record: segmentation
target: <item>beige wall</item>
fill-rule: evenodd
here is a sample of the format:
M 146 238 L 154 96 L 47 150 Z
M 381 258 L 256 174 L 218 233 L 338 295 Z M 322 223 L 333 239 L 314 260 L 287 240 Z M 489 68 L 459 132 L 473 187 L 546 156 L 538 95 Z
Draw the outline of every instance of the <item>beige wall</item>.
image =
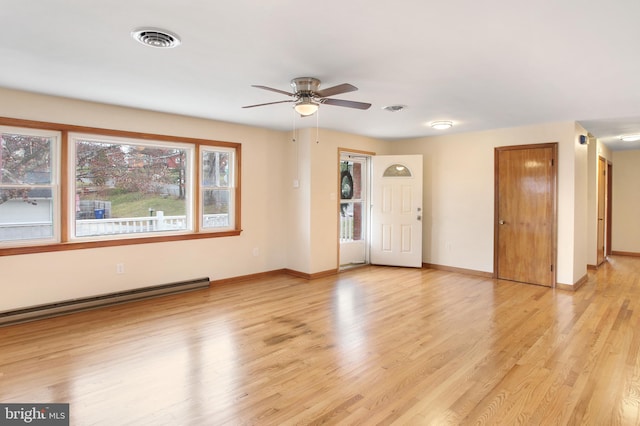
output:
M 286 236 L 286 222 L 282 220 L 285 214 L 287 157 L 283 156 L 290 142 L 286 133 L 213 121 L 37 95 L 0 88 L 0 116 L 106 128 L 238 142 L 242 144 L 242 234 L 237 237 L 113 247 L 52 253 L 0 257 L 1 285 L 0 311 L 56 301 L 89 296 L 207 276 L 213 280 L 279 269 L 287 267 Z M 125 274 L 116 275 L 116 263 L 125 263 Z M 258 248 L 258 256 L 253 255 L 254 248 Z
M 613 190 L 612 207 L 613 211 L 612 220 L 612 250 L 637 254 L 640 253 L 640 169 L 640 150 L 613 151 Z
M 0 257 L 3 296 L 0 300 L 0 311 L 207 276 L 213 280 L 287 268 L 304 273 L 312 274 L 337 269 L 338 181 L 338 147 L 384 153 L 388 146 L 387 142 L 356 135 L 350 135 L 321 129 L 316 139 L 316 128 L 298 130 L 294 143 L 292 134 L 233 124 L 60 98 L 4 89 L 0 89 L 0 116 L 121 130 L 240 142 L 242 147 L 242 234 L 238 237 L 137 245 L 62 252 Z M 116 263 L 125 263 L 125 274 L 115 274 Z
M 287 230 L 282 240 L 284 246 L 287 250 L 287 267 L 295 271 L 306 273 L 311 273 L 311 190 L 310 145 L 308 139 L 308 130 L 300 130 L 293 134 L 288 135 L 289 140 L 286 151 L 287 165 L 285 172 L 285 186 L 288 197 L 286 201 L 288 206 L 285 212 L 285 220 L 287 224 Z
M 571 216 L 567 215 L 568 211 L 562 207 L 569 204 L 562 197 L 571 197 L 570 192 L 559 193 L 558 206 L 558 282 L 565 284 L 572 284 L 587 276 L 587 217 L 588 193 L 587 177 L 589 166 L 589 149 L 587 145 L 580 145 L 579 135 L 586 135 L 587 131 L 577 123 L 573 123 L 573 130 L 568 143 L 564 145 L 567 156 L 570 152 L 566 148 L 573 146 L 573 172 L 570 176 L 562 170 L 566 162 L 560 154 L 559 182 L 558 186 L 563 186 L 563 179 L 572 179 L 573 204 L 571 212 Z M 571 281 L 565 281 L 569 276 L 565 274 L 561 275 L 563 265 L 572 264 Z M 570 236 L 568 231 L 572 231 L 573 244 L 568 244 L 565 239 L 561 245 L 560 232 L 566 237 Z M 562 143 L 559 152 L 563 151 Z
M 366 151 L 378 154 L 388 154 L 389 143 L 367 137 L 321 129 L 317 134 L 315 128 L 299 130 L 296 140 L 299 145 L 291 144 L 289 149 L 291 158 L 295 157 L 295 151 L 299 152 L 299 160 L 300 188 L 291 188 L 294 177 L 288 178 L 292 204 L 292 211 L 301 212 L 301 217 L 290 219 L 296 223 L 302 223 L 309 228 L 300 228 L 300 235 L 306 236 L 304 241 L 294 234 L 289 234 L 289 260 L 290 268 L 302 272 L 312 274 L 338 269 L 338 221 L 339 199 L 338 193 L 339 181 L 339 148 L 354 151 Z
M 424 158 L 424 262 L 486 272 L 493 271 L 493 217 L 494 147 L 559 141 L 558 254 L 558 283 L 573 284 L 586 273 L 586 244 L 588 151 L 577 143 L 577 135 L 584 130 L 572 122 L 558 123 L 391 142 L 321 129 L 317 138 L 315 128 L 300 129 L 294 134 L 220 122 L 0 89 L 0 116 L 106 128 L 238 142 L 242 144 L 242 234 L 237 237 L 113 247 L 41 254 L 0 257 L 1 285 L 0 311 L 206 276 L 213 280 L 287 268 L 311 275 L 338 268 L 338 149 L 374 152 L 378 154 L 422 154 Z M 115 275 L 116 263 L 125 263 L 125 274 Z
M 581 207 L 587 204 L 586 179 L 582 180 L 587 174 L 586 147 L 579 145 L 578 134 L 582 130 L 572 122 L 565 122 L 424 138 L 392 142 L 392 154 L 422 154 L 424 158 L 424 205 L 423 262 L 493 273 L 494 169 L 494 147 L 503 146 L 555 142 L 559 142 L 558 195 L 558 253 L 557 278 L 559 283 L 572 285 L 586 274 L 585 254 L 580 251 L 586 221 L 585 210 L 576 209 L 576 205 Z
M 600 141 L 596 138 L 591 137 L 588 148 L 588 175 L 587 179 L 588 183 L 587 226 L 587 264 L 594 266 L 597 264 L 597 240 L 598 218 L 598 208 L 597 201 L 598 181 L 599 177 L 597 172 L 598 168 L 598 157 L 606 158 L 607 162 L 612 162 L 612 152 Z

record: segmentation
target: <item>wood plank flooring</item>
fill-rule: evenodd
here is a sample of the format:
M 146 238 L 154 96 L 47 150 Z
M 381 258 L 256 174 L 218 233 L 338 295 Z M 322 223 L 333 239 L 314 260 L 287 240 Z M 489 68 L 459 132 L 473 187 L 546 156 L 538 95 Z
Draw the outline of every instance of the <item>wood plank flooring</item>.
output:
M 215 287 L 210 289 L 111 307 L 30 323 L 0 328 L 0 402 L 70 402 L 71 425 L 258 425 L 377 424 L 454 425 L 481 424 L 640 425 L 640 258 L 616 256 L 598 270 L 590 272 L 589 280 L 577 293 L 426 269 L 366 267 L 310 282 L 285 275 Z

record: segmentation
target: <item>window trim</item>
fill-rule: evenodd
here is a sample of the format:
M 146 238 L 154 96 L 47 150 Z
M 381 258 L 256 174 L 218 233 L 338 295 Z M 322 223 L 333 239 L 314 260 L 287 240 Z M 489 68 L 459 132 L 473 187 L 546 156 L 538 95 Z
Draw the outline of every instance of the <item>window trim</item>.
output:
M 59 205 L 58 217 L 54 219 L 54 226 L 59 228 L 59 242 L 37 242 L 27 245 L 18 245 L 0 248 L 0 256 L 5 256 L 95 248 L 177 241 L 236 236 L 241 235 L 241 163 L 241 143 L 196 138 L 117 130 L 11 118 L 0 116 L 0 125 L 4 126 L 60 132 L 57 154 Z M 69 206 L 71 167 L 75 167 L 75 159 L 70 159 L 70 142 L 69 133 L 89 134 L 95 136 L 123 138 L 154 142 L 164 142 L 194 145 L 196 158 L 191 172 L 194 177 L 192 204 L 190 208 L 193 216 L 193 229 L 181 234 L 141 236 L 87 241 L 70 238 L 70 217 Z M 200 146 L 227 147 L 235 150 L 234 228 L 215 232 L 208 228 L 205 232 L 200 230 L 199 206 L 200 202 L 200 162 L 199 158 Z
M 195 231 L 194 189 L 197 185 L 194 174 L 196 160 L 195 155 L 198 145 L 174 141 L 170 142 L 129 138 L 110 136 L 106 137 L 93 133 L 68 132 L 68 142 L 69 184 L 68 190 L 75 194 L 77 181 L 76 172 L 77 152 L 76 141 L 81 140 L 89 140 L 93 142 L 109 144 L 152 147 L 164 146 L 161 143 L 166 143 L 165 148 L 183 149 L 187 152 L 188 158 L 187 183 L 186 187 L 187 197 L 184 202 L 186 207 L 185 212 L 187 225 L 186 229 L 170 231 L 160 231 L 136 233 L 110 234 L 104 234 L 81 236 L 76 235 L 77 224 L 75 214 L 67 214 L 69 231 L 66 236 L 70 242 L 116 240 L 140 237 L 141 238 L 163 235 L 173 235 L 188 234 Z M 75 210 L 75 196 L 65 199 L 69 213 Z

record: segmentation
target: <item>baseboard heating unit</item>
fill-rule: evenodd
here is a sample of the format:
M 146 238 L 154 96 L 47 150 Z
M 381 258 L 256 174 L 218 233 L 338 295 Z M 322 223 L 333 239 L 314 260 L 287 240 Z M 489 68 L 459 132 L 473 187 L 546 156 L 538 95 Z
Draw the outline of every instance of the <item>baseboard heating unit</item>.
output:
M 207 277 L 197 279 L 166 284 L 89 297 L 40 305 L 8 311 L 0 312 L 0 326 L 3 326 L 52 317 L 90 309 L 94 309 L 106 306 L 124 303 L 132 301 L 152 298 L 167 295 L 208 288 L 211 280 Z

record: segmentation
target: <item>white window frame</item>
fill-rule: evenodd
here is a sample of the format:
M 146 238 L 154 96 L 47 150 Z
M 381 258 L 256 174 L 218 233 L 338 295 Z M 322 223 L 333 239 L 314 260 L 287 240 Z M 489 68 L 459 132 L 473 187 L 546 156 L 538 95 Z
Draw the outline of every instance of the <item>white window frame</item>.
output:
M 51 215 L 52 237 L 0 241 L 0 248 L 9 247 L 13 247 L 30 246 L 44 244 L 53 244 L 61 242 L 61 232 L 60 228 L 61 218 L 61 192 L 60 188 L 61 144 L 61 132 L 58 131 L 0 125 L 0 133 L 22 134 L 21 135 L 51 138 L 50 166 L 51 172 L 51 184 L 31 184 L 15 185 L 16 188 L 30 187 L 31 188 L 50 188 L 52 196 L 51 207 L 52 211 Z M 7 187 L 13 187 L 14 185 L 0 183 L 0 186 Z
M 200 145 L 198 162 L 200 171 L 199 182 L 199 204 L 198 209 L 200 220 L 199 232 L 205 233 L 229 231 L 235 229 L 236 206 L 237 170 L 237 155 L 235 148 L 212 145 Z M 204 215 L 204 192 L 211 189 L 224 190 L 229 190 L 229 209 L 228 216 L 229 222 L 226 227 L 206 227 Z M 229 167 L 229 186 L 225 187 L 213 186 L 204 186 L 204 176 L 203 157 L 206 152 L 222 152 L 229 153 L 231 161 Z
M 194 197 L 195 157 L 196 145 L 185 143 L 111 136 L 89 133 L 80 133 L 70 132 L 68 136 L 68 152 L 67 159 L 69 180 L 68 187 L 69 194 L 74 194 L 66 199 L 68 211 L 68 239 L 73 242 L 86 241 L 98 241 L 143 238 L 172 235 L 181 235 L 193 233 L 194 227 L 193 215 Z M 99 143 L 116 144 L 179 149 L 186 150 L 186 163 L 185 201 L 186 228 L 174 231 L 168 230 L 125 233 L 121 234 L 110 234 L 83 236 L 76 236 L 76 219 L 73 213 L 76 209 L 75 201 L 76 185 L 76 143 L 78 139 L 94 141 Z

